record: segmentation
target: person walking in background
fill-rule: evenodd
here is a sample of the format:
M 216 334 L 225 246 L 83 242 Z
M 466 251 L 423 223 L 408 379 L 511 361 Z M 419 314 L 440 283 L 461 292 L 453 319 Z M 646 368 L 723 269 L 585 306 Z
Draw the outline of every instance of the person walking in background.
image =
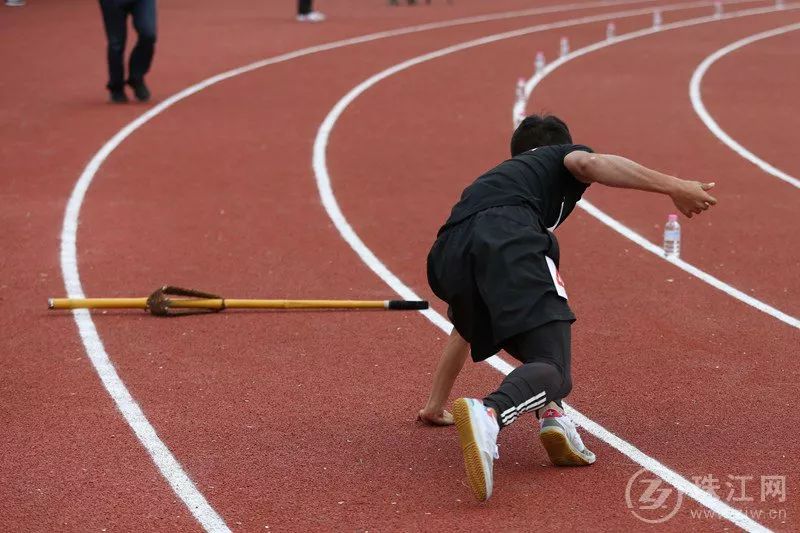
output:
M 108 42 L 107 54 L 109 73 L 108 89 L 111 101 L 117 103 L 124 103 L 128 101 L 124 84 L 131 86 L 137 99 L 143 102 L 149 101 L 151 94 L 143 79 L 150 69 L 156 40 L 156 0 L 99 0 Z M 138 35 L 138 40 L 130 56 L 127 81 L 125 77 L 124 55 L 127 37 L 127 17 L 132 16 L 134 27 Z
M 325 15 L 317 11 L 314 11 L 312 7 L 312 0 L 298 0 L 297 21 L 302 22 L 320 22 L 326 19 Z

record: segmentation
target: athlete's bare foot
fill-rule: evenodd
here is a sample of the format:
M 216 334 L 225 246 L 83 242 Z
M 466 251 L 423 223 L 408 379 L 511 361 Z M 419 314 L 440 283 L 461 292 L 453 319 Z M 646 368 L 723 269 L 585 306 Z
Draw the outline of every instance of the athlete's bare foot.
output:
M 425 409 L 421 409 L 418 414 L 418 420 L 419 420 L 429 425 L 440 426 L 454 425 L 454 420 L 453 415 L 446 410 L 442 410 L 438 412 L 430 412 Z

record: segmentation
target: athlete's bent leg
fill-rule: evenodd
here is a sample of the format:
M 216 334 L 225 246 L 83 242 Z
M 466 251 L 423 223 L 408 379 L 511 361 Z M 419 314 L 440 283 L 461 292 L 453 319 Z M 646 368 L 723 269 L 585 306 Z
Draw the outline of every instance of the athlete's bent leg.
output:
M 495 410 L 501 428 L 511 423 L 524 412 L 539 410 L 553 400 L 560 405 L 560 400 L 568 395 L 572 387 L 570 365 L 571 324 L 567 321 L 553 321 L 518 335 L 509 340 L 504 347 L 509 353 L 523 363 L 506 377 L 497 390 L 487 396 L 484 400 L 485 405 Z

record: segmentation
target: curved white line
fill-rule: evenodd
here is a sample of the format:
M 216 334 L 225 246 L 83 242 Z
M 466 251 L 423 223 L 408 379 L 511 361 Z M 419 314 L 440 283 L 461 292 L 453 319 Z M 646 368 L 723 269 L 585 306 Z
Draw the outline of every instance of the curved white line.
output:
M 525 87 L 525 96 L 527 101 L 537 85 L 550 74 L 569 61 L 609 46 L 654 34 L 663 31 L 684 28 L 700 24 L 742 17 L 769 13 L 783 9 L 787 10 L 800 8 L 800 4 L 794 3 L 781 8 L 772 7 L 740 11 L 720 16 L 716 15 L 672 23 L 656 28 L 650 28 L 618 36 L 613 39 L 596 43 L 574 51 L 549 64 L 540 72 L 528 80 Z M 681 259 L 671 258 L 667 260 L 679 268 L 733 297 L 795 328 L 800 328 L 800 320 L 741 291 Z M 587 200 L 583 200 L 577 205 L 595 218 L 645 249 L 663 258 L 663 250 L 658 245 L 654 244 L 602 211 Z
M 691 79 L 689 91 L 692 105 L 696 113 L 711 132 L 722 142 L 742 157 L 755 165 L 765 172 L 800 189 L 800 180 L 775 167 L 757 156 L 728 135 L 711 116 L 707 110 L 702 100 L 701 89 L 703 78 L 707 71 L 717 60 L 738 49 L 758 41 L 794 31 L 800 30 L 800 22 L 760 33 L 741 39 L 718 50 L 704 59 L 694 72 Z
M 77 254 L 77 234 L 80 211 L 87 191 L 100 167 L 113 151 L 133 133 L 152 119 L 182 100 L 213 85 L 230 78 L 270 65 L 321 52 L 396 36 L 437 29 L 532 15 L 636 3 L 647 3 L 655 0 L 606 0 L 597 2 L 579 3 L 469 17 L 390 30 L 305 48 L 249 64 L 206 79 L 168 98 L 152 108 L 124 127 L 98 151 L 84 170 L 70 194 L 62 226 L 60 259 L 67 295 L 72 298 L 84 297 L 78 269 Z M 228 528 L 221 516 L 213 509 L 191 480 L 152 426 L 118 374 L 106 351 L 88 310 L 74 310 L 73 315 L 87 354 L 102 383 L 126 421 L 149 454 L 158 470 L 204 529 L 211 532 L 229 532 Z
M 459 51 L 533 32 L 529 29 L 524 32 L 509 32 L 470 41 L 442 49 L 401 63 L 374 75 L 355 87 L 337 102 L 321 124 L 314 143 L 313 166 L 322 203 L 335 226 L 345 240 L 370 269 L 402 297 L 408 299 L 419 299 L 414 291 L 389 270 L 366 245 L 353 229 L 341 210 L 332 188 L 330 175 L 327 166 L 327 146 L 334 126 L 347 107 L 365 91 L 387 77 L 418 64 Z M 567 406 L 572 417 L 591 434 L 604 441 L 640 465 L 662 478 L 677 489 L 731 522 L 748 531 L 764 532 L 769 530 L 743 513 L 711 495 L 666 466 L 572 408 Z M 428 319 L 448 334 L 452 327 L 445 318 L 433 309 L 422 312 Z M 509 373 L 512 367 L 495 356 L 486 361 L 505 374 Z M 719 16 L 694 19 L 697 24 L 719 20 Z M 770 10 L 752 10 L 736 15 L 759 14 Z M 538 31 L 552 28 L 548 25 L 542 25 Z
M 186 473 L 152 426 L 118 374 L 105 349 L 88 310 L 79 309 L 72 312 L 87 354 L 101 381 L 122 415 L 150 456 L 155 465 L 174 491 L 206 531 L 224 533 L 230 531 L 222 518 L 211 506 Z M 73 189 L 66 208 L 61 236 L 61 267 L 67 293 L 69 298 L 84 298 L 77 262 L 77 235 L 79 212 L 92 179 L 102 163 L 115 148 L 129 135 L 148 120 L 157 114 L 157 106 L 116 134 L 94 157 L 84 171 Z M 166 100 L 160 109 L 168 107 Z

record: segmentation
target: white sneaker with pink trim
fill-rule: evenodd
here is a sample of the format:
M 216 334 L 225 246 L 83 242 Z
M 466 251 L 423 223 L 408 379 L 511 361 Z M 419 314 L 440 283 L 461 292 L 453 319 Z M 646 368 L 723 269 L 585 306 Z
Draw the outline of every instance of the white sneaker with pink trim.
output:
M 459 435 L 468 481 L 476 498 L 480 501 L 485 501 L 491 496 L 493 488 L 493 461 L 499 457 L 497 442 L 499 427 L 494 410 L 485 406 L 481 400 L 470 398 L 458 398 L 453 404 L 453 416 Z
M 540 425 L 540 439 L 551 461 L 558 466 L 584 466 L 593 464 L 596 459 L 595 454 L 586 448 L 573 421 L 565 414 L 554 408 L 548 408 L 541 415 L 539 419 Z

